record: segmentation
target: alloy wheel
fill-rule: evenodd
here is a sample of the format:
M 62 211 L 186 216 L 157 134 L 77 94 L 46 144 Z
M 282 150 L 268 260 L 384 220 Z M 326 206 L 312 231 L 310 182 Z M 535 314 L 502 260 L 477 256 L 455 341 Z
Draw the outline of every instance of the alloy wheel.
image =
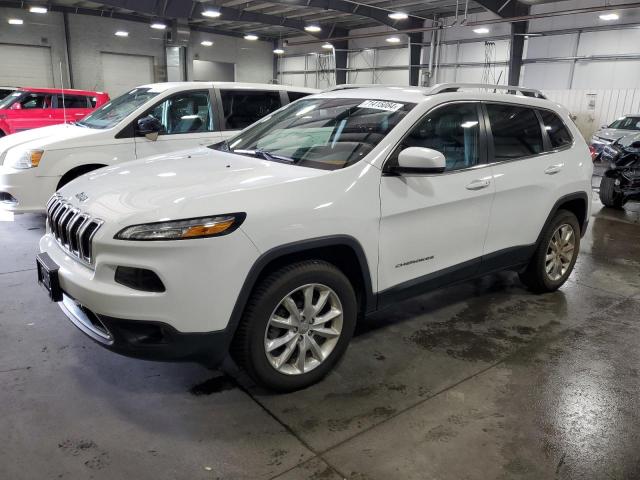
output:
M 551 238 L 547 250 L 545 260 L 545 270 L 549 279 L 553 281 L 558 281 L 565 275 L 569 268 L 574 257 L 575 253 L 576 238 L 574 230 L 572 226 L 568 224 L 562 224 L 556 229 Z

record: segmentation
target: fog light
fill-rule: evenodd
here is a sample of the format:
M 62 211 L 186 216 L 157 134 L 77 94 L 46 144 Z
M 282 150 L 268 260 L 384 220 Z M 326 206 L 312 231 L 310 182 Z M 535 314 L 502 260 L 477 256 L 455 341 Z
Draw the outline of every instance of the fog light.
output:
M 115 282 L 136 290 L 151 292 L 163 292 L 166 290 L 163 283 L 156 273 L 150 270 L 139 268 L 118 266 L 115 275 Z

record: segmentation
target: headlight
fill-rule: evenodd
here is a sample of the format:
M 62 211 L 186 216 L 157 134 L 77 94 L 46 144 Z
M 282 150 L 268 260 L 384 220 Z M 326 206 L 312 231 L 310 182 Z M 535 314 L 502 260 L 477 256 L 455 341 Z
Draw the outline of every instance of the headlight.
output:
M 239 227 L 246 217 L 246 213 L 233 213 L 228 214 L 179 220 L 163 222 L 150 223 L 130 226 L 125 228 L 116 234 L 114 238 L 122 240 L 143 240 L 147 241 L 162 240 L 176 240 L 211 237 L 225 235 L 231 233 Z
M 31 150 L 11 149 L 7 153 L 5 158 L 4 165 L 10 167 L 18 169 L 26 169 L 33 168 L 38 166 L 44 153 L 44 150 L 37 149 Z

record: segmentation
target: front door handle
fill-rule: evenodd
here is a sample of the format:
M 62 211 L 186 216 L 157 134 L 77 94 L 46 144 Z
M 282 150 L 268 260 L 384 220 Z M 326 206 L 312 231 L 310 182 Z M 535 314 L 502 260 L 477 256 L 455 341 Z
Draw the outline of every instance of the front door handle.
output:
M 489 187 L 490 183 L 490 180 L 486 179 L 478 179 L 473 181 L 466 186 L 466 189 L 471 190 L 480 190 Z
M 544 173 L 548 175 L 552 175 L 557 173 L 561 171 L 564 166 L 564 163 L 559 163 L 561 164 L 557 164 L 551 165 L 545 169 Z

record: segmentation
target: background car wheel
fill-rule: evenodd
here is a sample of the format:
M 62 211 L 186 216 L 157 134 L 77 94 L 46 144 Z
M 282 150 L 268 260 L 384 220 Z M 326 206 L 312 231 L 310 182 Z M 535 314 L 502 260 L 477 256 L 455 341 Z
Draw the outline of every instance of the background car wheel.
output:
M 56 190 L 58 190 L 75 179 L 85 174 L 98 169 L 106 166 L 104 165 L 84 165 L 75 168 L 69 171 L 63 175 L 58 183 Z
M 256 286 L 249 300 L 232 346 L 232 355 L 238 364 L 245 369 L 258 384 L 277 391 L 291 391 L 307 387 L 323 378 L 334 366 L 345 351 L 352 336 L 357 316 L 357 303 L 354 289 L 345 275 L 332 264 L 317 259 L 296 263 L 273 272 Z
M 520 273 L 520 279 L 529 289 L 537 293 L 556 291 L 567 279 L 571 273 L 575 264 L 579 250 L 580 242 L 580 227 L 576 215 L 566 210 L 559 210 L 544 231 L 540 242 L 529 264 L 524 272 Z
M 608 177 L 603 177 L 600 184 L 599 195 L 600 199 L 604 206 L 617 209 L 622 209 L 625 202 L 624 201 L 623 197 L 615 192 L 615 179 Z

